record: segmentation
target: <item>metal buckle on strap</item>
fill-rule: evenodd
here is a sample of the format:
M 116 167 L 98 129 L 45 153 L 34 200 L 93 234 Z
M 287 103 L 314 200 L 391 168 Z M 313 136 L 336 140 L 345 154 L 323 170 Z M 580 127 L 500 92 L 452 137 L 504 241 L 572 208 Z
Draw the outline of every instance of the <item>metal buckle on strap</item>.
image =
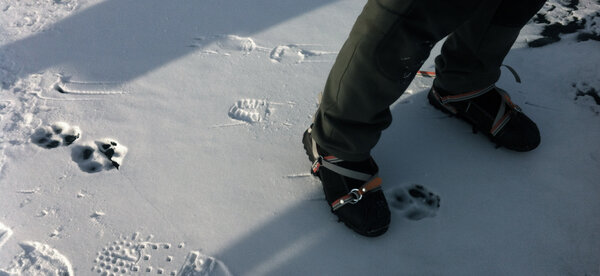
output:
M 349 193 L 343 196 L 331 204 L 332 210 L 335 211 L 339 209 L 347 204 L 354 204 L 358 203 L 362 199 L 364 195 L 370 192 L 376 191 L 380 189 L 381 179 L 375 176 L 372 180 L 366 183 L 361 187 L 352 189 Z
M 363 195 L 357 188 L 351 190 L 348 194 L 344 196 L 332 204 L 332 210 L 335 211 L 344 206 L 347 204 L 355 204 L 359 202 L 363 197 Z
M 358 189 L 353 189 L 347 194 L 352 197 L 351 199 L 347 200 L 347 203 L 354 204 L 355 204 L 361 200 L 363 196 L 362 193 L 360 193 Z

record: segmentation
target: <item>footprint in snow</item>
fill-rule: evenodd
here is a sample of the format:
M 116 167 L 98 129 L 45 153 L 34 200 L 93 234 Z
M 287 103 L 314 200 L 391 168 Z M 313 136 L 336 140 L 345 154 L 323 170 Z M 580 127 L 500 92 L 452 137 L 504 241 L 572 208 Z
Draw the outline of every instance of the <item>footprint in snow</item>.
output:
M 35 144 L 41 147 L 49 149 L 55 148 L 61 145 L 69 146 L 70 145 L 81 136 L 81 130 L 76 126 L 72 126 L 67 123 L 63 122 L 57 122 L 49 126 L 44 126 L 37 128 L 31 136 L 31 141 Z
M 202 37 L 195 38 L 195 43 L 189 46 L 195 48 L 205 48 L 204 53 L 209 53 L 218 54 L 217 50 L 228 52 L 228 51 L 235 52 L 249 53 L 256 49 L 257 45 L 251 37 L 243 37 L 235 35 L 220 35 L 214 36 L 208 38 Z
M 89 141 L 74 147 L 71 156 L 73 161 L 77 163 L 82 171 L 90 173 L 94 173 L 106 170 L 110 170 L 114 168 L 119 169 L 128 150 L 126 147 L 110 137 L 92 142 Z
M 315 50 L 311 50 L 302 48 L 298 45 L 294 44 L 288 45 L 280 45 L 272 49 L 270 53 L 270 57 L 271 61 L 275 63 L 290 64 L 296 64 L 304 62 L 319 61 L 330 61 L 326 59 L 320 60 L 313 60 L 317 57 L 328 55 L 333 55 L 336 53 Z
M 63 255 L 58 251 L 48 245 L 39 242 L 29 241 L 25 241 L 18 244 L 24 251 L 20 254 L 15 256 L 7 268 L 3 269 L 0 269 L 0 275 L 59 275 L 70 276 L 74 275 L 72 267 L 68 258 Z M 0 224 L 0 249 L 11 237 L 13 233 L 11 229 L 1 223 Z
M 254 50 L 257 46 L 253 39 L 249 37 L 242 37 L 234 35 L 225 35 L 227 36 L 222 36 L 217 40 L 217 44 L 220 48 L 224 50 L 237 51 L 248 53 Z
M 227 267 L 220 261 L 210 256 L 205 255 L 197 251 L 185 251 L 185 243 L 182 242 L 176 245 L 165 242 L 152 242 L 153 236 L 151 235 L 144 239 L 139 238 L 140 234 L 137 232 L 129 236 L 122 237 L 115 241 L 106 245 L 103 249 L 97 252 L 97 256 L 92 267 L 92 271 L 102 275 L 119 274 L 131 274 L 150 273 L 159 275 L 186 276 L 231 275 Z
M 409 185 L 411 186 L 397 188 L 390 191 L 390 205 L 393 209 L 402 213 L 407 218 L 411 220 L 419 220 L 428 217 L 434 217 L 436 214 L 440 206 L 440 197 L 421 185 Z
M 305 62 L 327 62 L 333 60 L 330 58 L 322 58 L 326 56 L 336 55 L 336 52 L 329 52 L 313 49 L 315 45 L 296 44 L 280 45 L 273 48 L 257 45 L 252 37 L 245 37 L 234 35 L 219 35 L 208 37 L 198 37 L 194 39 L 195 42 L 188 47 L 199 48 L 203 48 L 202 54 L 220 54 L 228 56 L 233 52 L 238 52 L 246 54 L 256 51 L 269 54 L 269 58 L 273 63 L 292 64 L 297 64 Z
M 228 114 L 231 119 L 232 119 L 249 123 L 255 123 L 263 121 L 267 119 L 272 112 L 269 106 L 269 102 L 265 100 L 251 99 L 243 99 L 239 100 L 230 107 Z
M 24 241 L 19 244 L 23 251 L 20 255 L 15 256 L 9 267 L 4 270 L 0 268 L 0 275 L 51 275 L 72 276 L 74 275 L 72 267 L 69 259 L 60 253 L 60 252 L 46 244 L 30 241 Z

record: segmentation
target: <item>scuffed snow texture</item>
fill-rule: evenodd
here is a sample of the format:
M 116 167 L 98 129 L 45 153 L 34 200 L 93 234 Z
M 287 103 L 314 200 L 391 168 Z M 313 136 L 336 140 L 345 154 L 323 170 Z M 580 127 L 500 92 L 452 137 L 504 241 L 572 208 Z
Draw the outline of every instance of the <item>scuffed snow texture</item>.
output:
M 534 25 L 540 28 L 539 34 L 541 37 L 528 42 L 529 46 L 534 47 L 539 47 L 559 41 L 562 35 L 576 33 L 578 41 L 595 40 L 600 42 L 600 2 L 593 0 L 552 0 L 546 2 L 540 11 L 534 16 L 533 21 Z

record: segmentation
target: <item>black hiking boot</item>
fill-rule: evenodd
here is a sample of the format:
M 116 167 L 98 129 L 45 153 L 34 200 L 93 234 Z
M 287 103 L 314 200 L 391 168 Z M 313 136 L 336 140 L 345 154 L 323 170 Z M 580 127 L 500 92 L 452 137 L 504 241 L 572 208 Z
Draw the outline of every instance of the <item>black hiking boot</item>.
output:
M 335 215 L 350 228 L 363 236 L 374 237 L 384 234 L 388 229 L 390 222 L 390 211 L 381 187 L 381 179 L 377 177 L 378 167 L 372 158 L 359 162 L 344 161 L 328 154 L 315 143 L 311 136 L 311 127 L 303 134 L 303 144 L 310 161 L 313 162 L 312 174 L 320 178 L 327 201 Z
M 509 95 L 503 90 L 493 85 L 484 89 L 456 95 L 451 95 L 447 92 L 437 88 L 432 87 L 428 95 L 429 103 L 438 109 L 446 113 L 453 114 L 469 123 L 473 126 L 474 131 L 480 131 L 484 133 L 495 143 L 500 146 L 513 150 L 521 152 L 530 151 L 536 148 L 540 143 L 540 134 L 536 124 L 522 112 L 520 108 L 511 101 Z

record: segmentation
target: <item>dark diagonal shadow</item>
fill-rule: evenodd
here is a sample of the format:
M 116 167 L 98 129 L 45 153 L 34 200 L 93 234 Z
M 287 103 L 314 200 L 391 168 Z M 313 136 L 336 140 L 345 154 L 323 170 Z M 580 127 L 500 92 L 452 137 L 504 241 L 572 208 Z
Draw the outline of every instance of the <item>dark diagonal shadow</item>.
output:
M 336 0 L 256 0 L 246 1 L 224 0 L 208 0 L 198 1 L 188 0 L 174 1 L 152 0 L 108 0 L 74 14 L 54 24 L 46 31 L 0 47 L 0 52 L 11 49 L 17 53 L 24 67 L 19 76 L 36 73 L 53 66 L 76 72 L 81 76 L 91 76 L 109 81 L 127 81 L 160 67 L 197 49 L 188 47 L 196 36 L 227 34 L 250 35 L 335 1 Z
M 316 201 L 306 201 L 296 204 L 283 212 L 272 220 L 262 225 L 257 229 L 240 238 L 232 245 L 217 254 L 218 258 L 226 264 L 234 275 L 340 275 L 352 270 L 354 275 L 393 275 L 394 267 L 387 263 L 389 259 L 377 257 L 383 254 L 390 248 L 385 245 L 390 242 L 391 235 L 374 238 L 363 237 L 356 234 L 341 223 L 337 223 L 335 216 L 328 211 L 327 204 L 324 199 Z

